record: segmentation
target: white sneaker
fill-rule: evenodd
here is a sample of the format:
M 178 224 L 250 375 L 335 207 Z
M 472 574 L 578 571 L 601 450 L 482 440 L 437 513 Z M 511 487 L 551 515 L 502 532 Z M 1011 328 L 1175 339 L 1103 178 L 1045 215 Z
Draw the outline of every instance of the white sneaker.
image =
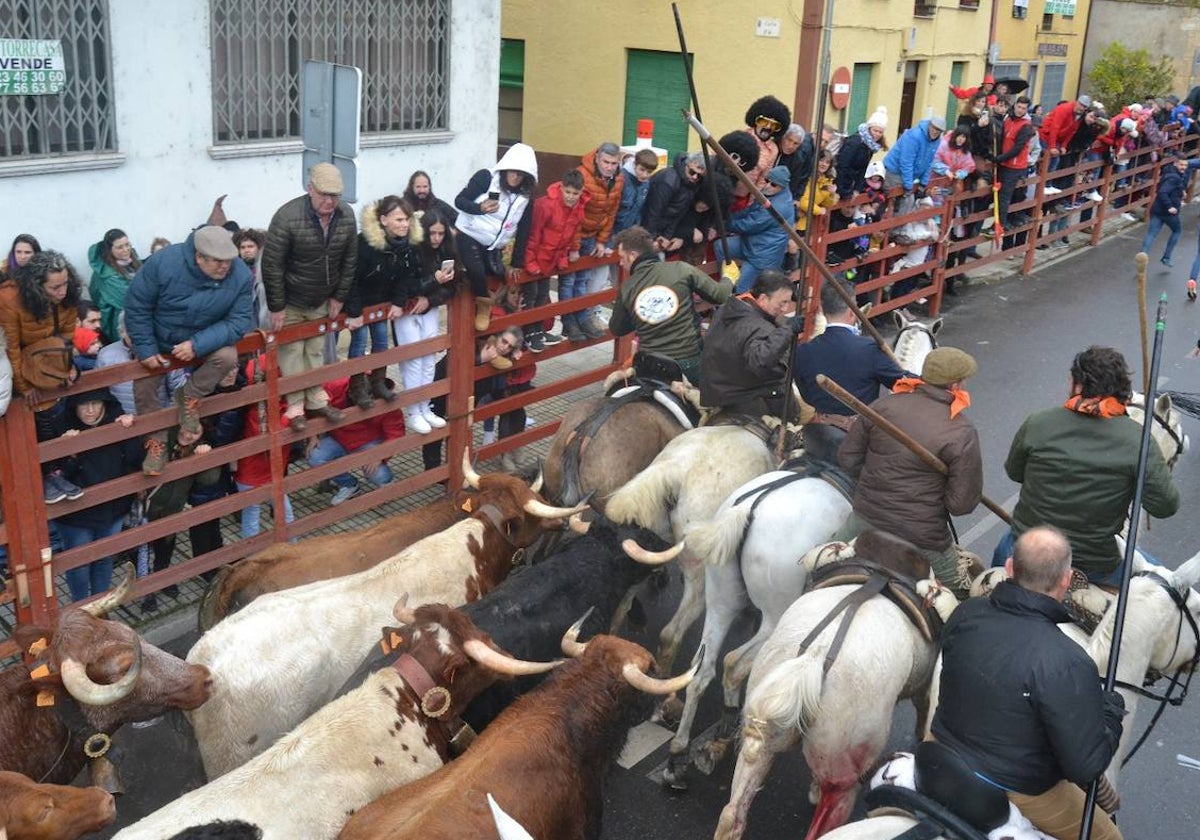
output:
M 495 443 L 496 439 L 496 434 L 494 430 L 484 430 L 482 441 L 482 445 L 485 446 Z
M 1133 214 L 1129 212 L 1125 212 L 1121 214 L 1121 218 L 1127 221 L 1135 223 L 1139 221 L 1138 217 Z
M 445 428 L 447 424 L 446 420 L 434 413 L 429 403 L 424 403 L 420 408 L 422 416 L 431 428 L 436 429 Z
M 407 431 L 412 433 L 424 435 L 428 434 L 432 431 L 432 427 L 418 410 L 411 409 L 405 411 L 405 422 Z
M 1098 202 L 1103 200 L 1103 196 L 1096 190 L 1094 189 L 1088 193 L 1083 197 L 1090 201 Z
M 1062 190 L 1053 186 L 1044 186 L 1044 195 L 1055 195 L 1060 194 Z

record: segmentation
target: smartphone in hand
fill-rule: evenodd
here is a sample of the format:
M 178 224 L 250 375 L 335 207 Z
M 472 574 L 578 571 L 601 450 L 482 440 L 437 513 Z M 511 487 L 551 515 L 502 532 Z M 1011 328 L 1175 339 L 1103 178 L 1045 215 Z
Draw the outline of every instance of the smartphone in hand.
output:
M 454 269 L 455 261 L 452 259 L 447 259 L 442 261 L 440 269 L 441 272 L 451 271 Z
M 489 191 L 488 195 L 488 199 L 494 201 L 498 201 L 500 197 L 499 191 Z

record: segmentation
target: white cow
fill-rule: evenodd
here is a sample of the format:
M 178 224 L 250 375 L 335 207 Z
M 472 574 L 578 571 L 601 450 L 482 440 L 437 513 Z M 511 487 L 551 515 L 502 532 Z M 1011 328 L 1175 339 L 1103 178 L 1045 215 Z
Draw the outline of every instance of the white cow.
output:
M 563 518 L 583 508 L 555 508 L 545 504 L 520 480 L 501 474 L 479 477 L 467 464 L 468 480 L 483 492 L 474 498 L 475 515 L 413 545 L 375 567 L 356 574 L 265 595 L 210 629 L 191 650 L 187 661 L 208 666 L 214 678 L 213 698 L 190 717 L 208 777 L 211 781 L 259 754 L 330 700 L 375 643 L 381 626 L 389 622 L 396 597 L 407 591 L 416 602 L 460 605 L 487 593 L 509 573 L 515 552 L 534 539 L 540 518 Z

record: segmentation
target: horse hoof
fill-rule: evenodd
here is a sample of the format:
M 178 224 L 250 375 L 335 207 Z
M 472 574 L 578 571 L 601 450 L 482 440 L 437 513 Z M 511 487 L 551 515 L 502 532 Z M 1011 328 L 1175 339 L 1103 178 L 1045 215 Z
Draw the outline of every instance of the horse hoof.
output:
M 676 696 L 671 696 L 665 700 L 654 713 L 652 720 L 673 731 L 677 729 L 682 716 L 683 704 Z
M 697 769 L 706 776 L 711 775 L 726 755 L 729 744 L 728 739 L 718 739 L 712 741 L 697 753 L 694 758 L 694 763 Z
M 689 765 L 688 754 L 670 754 L 662 776 L 664 784 L 673 790 L 680 791 L 688 790 L 687 778 Z

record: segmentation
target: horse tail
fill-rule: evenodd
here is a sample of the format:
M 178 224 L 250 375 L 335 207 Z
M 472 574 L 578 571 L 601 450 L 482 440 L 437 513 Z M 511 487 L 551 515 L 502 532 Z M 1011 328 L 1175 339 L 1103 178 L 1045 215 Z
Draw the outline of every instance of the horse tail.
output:
M 672 461 L 655 461 L 612 494 L 605 507 L 606 516 L 612 521 L 623 524 L 636 524 L 654 531 L 669 526 L 669 513 L 674 504 L 687 473 L 686 465 Z
M 798 657 L 793 657 L 775 666 L 747 698 L 745 715 L 746 719 L 755 718 L 782 728 L 793 728 L 803 734 L 820 713 L 820 703 L 824 674 L 821 658 L 809 653 Z
M 688 546 L 694 555 L 708 564 L 716 566 L 737 560 L 751 517 L 752 505 L 748 503 L 733 507 L 718 514 L 710 521 L 701 523 L 690 529 L 686 536 Z

